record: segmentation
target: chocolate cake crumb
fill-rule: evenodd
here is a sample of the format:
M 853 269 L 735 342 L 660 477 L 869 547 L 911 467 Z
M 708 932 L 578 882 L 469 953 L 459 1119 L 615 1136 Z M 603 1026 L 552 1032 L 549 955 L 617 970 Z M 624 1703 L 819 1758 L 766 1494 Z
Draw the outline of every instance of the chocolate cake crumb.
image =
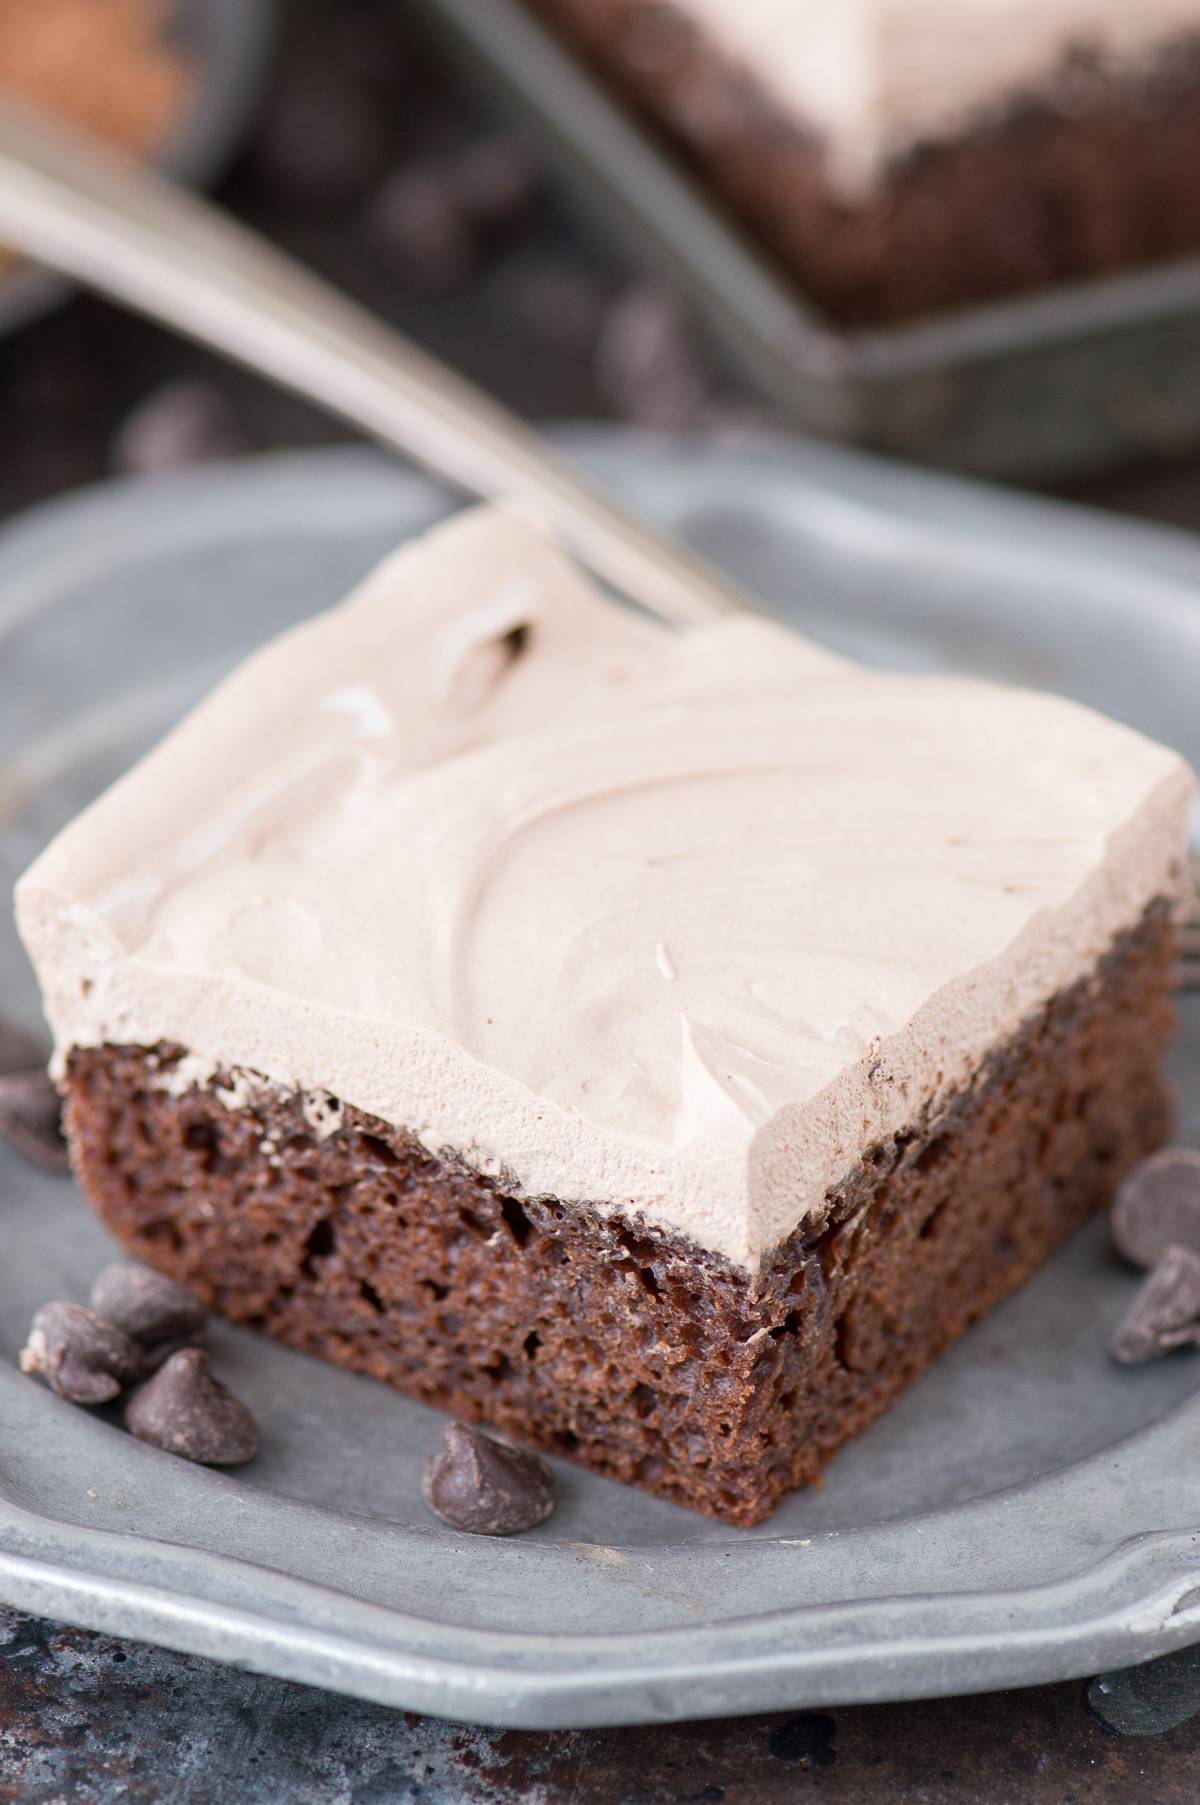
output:
M 554 1508 L 554 1481 L 547 1463 L 532 1452 L 501 1442 L 468 1425 L 453 1422 L 445 1428 L 445 1450 L 429 1458 L 424 1468 L 422 1491 L 429 1508 L 451 1527 L 471 1533 L 494 1535 L 516 1534 L 545 1520 Z
M 207 1352 L 195 1347 L 175 1352 L 160 1369 L 133 1392 L 125 1408 L 125 1425 L 136 1437 L 160 1449 L 201 1464 L 217 1466 L 241 1465 L 253 1458 L 260 1448 L 260 1434 L 254 1415 L 212 1373 Z
M 34 1316 L 30 1334 L 18 1360 L 22 1371 L 44 1375 L 54 1391 L 72 1403 L 95 1405 L 111 1401 L 140 1374 L 141 1360 L 137 1347 L 121 1330 L 89 1310 L 68 1302 L 54 1301 L 41 1306 Z
M 1114 1358 L 1124 1364 L 1143 1363 L 1185 1345 L 1200 1345 L 1200 1255 L 1183 1246 L 1170 1246 L 1162 1252 L 1109 1346 Z
M 803 1223 L 750 1273 L 639 1216 L 524 1195 L 452 1158 L 434 1159 L 413 1135 L 344 1101 L 340 1129 L 320 1140 L 304 1112 L 305 1094 L 264 1086 L 231 1107 L 227 1073 L 173 1095 L 155 1079 L 182 1051 L 172 1046 L 74 1048 L 67 1061 L 70 1130 L 80 1179 L 106 1224 L 132 1254 L 171 1274 L 221 1314 L 392 1384 L 429 1403 L 731 1523 L 758 1523 L 791 1488 L 817 1478 L 838 1446 L 870 1424 L 965 1329 L 1027 1279 L 1091 1212 L 1107 1206 L 1120 1179 L 1168 1137 L 1171 1111 L 1158 1067 L 1175 1025 L 1168 990 L 1176 944 L 1170 903 L 1155 903 L 1097 964 L 990 1053 L 968 1085 L 877 1145 L 829 1192 L 824 1218 Z

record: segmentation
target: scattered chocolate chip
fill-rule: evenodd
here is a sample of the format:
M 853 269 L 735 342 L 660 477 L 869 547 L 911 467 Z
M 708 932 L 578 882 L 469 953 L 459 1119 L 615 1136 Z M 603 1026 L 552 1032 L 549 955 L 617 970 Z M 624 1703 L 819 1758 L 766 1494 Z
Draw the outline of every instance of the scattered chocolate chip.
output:
M 672 298 L 656 288 L 639 284 L 627 290 L 608 309 L 600 331 L 596 355 L 596 381 L 602 392 L 619 413 L 636 423 L 664 429 L 696 426 L 702 421 L 708 397 L 705 377 L 694 353 L 684 317 Z
M 1131 1668 L 1112 1670 L 1094 1677 L 1087 1687 L 1086 1700 L 1088 1712 L 1106 1728 L 1118 1735 L 1135 1737 L 1162 1736 L 1200 1715 L 1200 1646 L 1190 1646 Z
M 0 1136 L 30 1161 L 48 1170 L 65 1171 L 69 1166 L 67 1146 L 63 1132 L 61 1099 L 52 1081 L 43 1069 L 0 1073 Z
M 251 164 L 254 178 L 286 206 L 300 211 L 323 213 L 357 202 L 387 162 L 391 139 L 386 105 L 354 80 L 327 66 L 296 74 L 274 90 L 255 140 Z
M 178 1350 L 203 1342 L 207 1313 L 198 1299 L 181 1285 L 141 1263 L 120 1261 L 107 1265 L 97 1277 L 89 1297 L 92 1310 L 131 1337 L 143 1354 L 143 1373 L 153 1372 Z
M 728 451 L 749 451 L 766 448 L 778 434 L 779 426 L 766 412 L 747 405 L 716 399 L 705 408 L 702 423 L 706 444 Z
M 117 431 L 111 450 L 111 462 L 118 471 L 135 474 L 162 472 L 239 455 L 247 449 L 247 441 L 231 407 L 220 390 L 205 381 L 181 380 L 161 385 L 132 410 Z
M 261 1442 L 258 1426 L 249 1409 L 212 1375 L 208 1354 L 201 1348 L 187 1348 L 172 1354 L 162 1367 L 131 1394 L 125 1409 L 125 1425 L 136 1437 L 160 1449 L 205 1465 L 224 1466 L 245 1463 L 257 1453 Z
M 1142 1363 L 1184 1345 L 1200 1345 L 1200 1255 L 1183 1246 L 1170 1246 L 1162 1252 L 1109 1345 L 1113 1357 L 1124 1364 Z
M 18 1359 L 22 1372 L 43 1374 L 57 1393 L 73 1403 L 100 1405 L 113 1399 L 141 1373 L 141 1357 L 134 1343 L 119 1329 L 80 1305 L 56 1301 L 43 1305 L 34 1316 L 29 1338 Z
M 429 160 L 400 167 L 381 184 L 370 205 L 366 224 L 374 240 L 394 268 L 408 281 L 432 291 L 447 291 L 462 285 L 477 269 L 480 253 L 478 234 L 465 209 L 452 166 L 443 160 Z
M 1148 1268 L 1153 1267 L 1168 1246 L 1185 1247 L 1200 1255 L 1200 1152 L 1170 1148 L 1138 1164 L 1119 1187 L 1112 1209 L 1112 1234 L 1118 1250 L 1133 1263 Z
M 546 1462 L 532 1452 L 501 1442 L 468 1425 L 453 1423 L 446 1426 L 444 1450 L 425 1461 L 422 1492 L 430 1509 L 451 1527 L 477 1534 L 506 1535 L 531 1528 L 548 1517 L 555 1504 L 553 1476 Z
M 770 1754 L 778 1760 L 803 1763 L 805 1767 L 820 1768 L 835 1765 L 838 1758 L 835 1742 L 837 1725 L 834 1717 L 823 1713 L 805 1713 L 786 1720 L 771 1733 L 768 1744 Z
M 454 160 L 452 173 L 460 205 L 468 217 L 492 233 L 508 231 L 521 224 L 529 215 L 536 200 L 540 183 L 540 170 L 522 143 L 510 137 L 489 137 L 467 145 Z
M 0 1015 L 0 1075 L 34 1071 L 45 1068 L 49 1057 L 42 1044 L 36 1037 L 10 1018 Z
M 386 8 L 348 4 L 320 7 L 307 6 L 303 35 L 293 43 L 293 68 L 284 75 L 284 82 L 315 80 L 319 86 L 327 87 L 332 79 L 345 81 L 354 88 L 380 92 L 384 105 L 393 111 L 409 97 L 404 92 L 418 76 L 419 65 L 401 19 Z
M 498 312 L 510 315 L 519 331 L 527 332 L 550 345 L 583 353 L 594 343 L 605 307 L 606 291 L 602 277 L 588 267 L 578 267 L 560 255 L 532 251 L 500 263 L 493 278 L 492 289 Z

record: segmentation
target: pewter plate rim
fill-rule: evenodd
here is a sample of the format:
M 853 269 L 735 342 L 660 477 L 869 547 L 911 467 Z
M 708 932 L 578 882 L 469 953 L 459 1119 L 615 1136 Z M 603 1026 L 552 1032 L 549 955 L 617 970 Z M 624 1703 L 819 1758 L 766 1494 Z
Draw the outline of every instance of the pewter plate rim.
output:
M 623 1490 L 610 1486 L 612 1523 L 607 1542 L 471 1544 L 460 1556 L 508 1587 L 578 1584 L 580 1629 L 548 1633 L 440 1620 L 435 1613 L 395 1609 L 285 1570 L 289 1550 L 252 1560 L 145 1533 L 116 1533 L 28 1507 L 5 1471 L 5 1426 L 28 1426 L 60 1449 L 64 1473 L 112 1450 L 115 1431 L 62 1404 L 6 1365 L 0 1369 L 0 1597 L 35 1612 L 407 1708 L 492 1724 L 552 1727 L 652 1721 L 963 1692 L 1060 1679 L 1149 1658 L 1200 1639 L 1200 1514 L 1196 1508 L 1200 1395 L 1191 1394 L 1144 1426 L 1063 1467 L 1051 1463 L 1032 1480 L 921 1514 L 844 1532 L 855 1562 L 881 1550 L 893 1563 L 919 1537 L 962 1555 L 1042 1532 L 1059 1566 L 1036 1582 L 983 1588 L 968 1583 L 906 1593 L 901 1583 L 845 1600 L 614 1631 L 588 1630 L 587 1599 L 616 1584 L 613 1561 L 637 1578 L 724 1562 L 748 1576 L 771 1559 L 806 1558 L 807 1541 L 707 1537 L 703 1522 L 674 1546 L 622 1542 Z M 839 569 L 906 568 L 930 587 L 930 608 L 954 614 L 957 582 L 990 560 L 1001 560 L 1015 585 L 1041 560 L 1062 569 L 1064 617 L 1108 585 L 1116 612 L 1126 589 L 1147 618 L 1172 622 L 1174 652 L 1200 671 L 1200 546 L 1169 530 L 1138 527 L 893 467 L 862 455 L 776 440 L 724 455 L 629 433 L 582 431 L 567 440 L 604 479 L 648 498 L 669 523 L 719 542 L 755 497 L 769 493 L 776 518 L 808 511 L 837 618 L 854 626 L 854 596 L 835 594 Z M 393 492 L 413 514 L 437 515 L 448 503 L 433 486 L 361 451 L 288 455 L 146 483 L 122 483 L 53 504 L 0 535 L 0 689 L 5 631 L 53 598 L 55 557 L 70 565 L 103 529 L 127 562 L 198 514 L 245 511 L 251 496 L 320 536 L 317 499 L 357 498 L 364 511 Z M 130 1475 L 205 1509 L 237 1508 L 291 1535 L 327 1535 L 334 1520 L 351 1536 L 360 1526 L 347 1515 L 241 1488 L 237 1479 L 178 1466 L 135 1444 L 124 1444 Z M 396 1531 L 396 1560 L 419 1563 L 436 1557 L 433 1536 Z M 751 561 L 771 548 L 751 535 L 738 557 Z M 773 582 L 768 566 L 742 572 Z

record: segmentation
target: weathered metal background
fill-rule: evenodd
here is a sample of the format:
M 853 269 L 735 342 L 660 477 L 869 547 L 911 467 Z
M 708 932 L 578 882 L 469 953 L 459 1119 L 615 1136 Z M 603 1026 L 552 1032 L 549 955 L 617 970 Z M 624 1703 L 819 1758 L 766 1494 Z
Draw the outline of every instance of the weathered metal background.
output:
M 833 1805 L 985 1805 L 1195 1805 L 1200 1779 L 1200 1717 L 1177 1721 L 1200 1708 L 1200 1648 L 1103 1681 L 958 1700 L 634 1729 L 550 1733 L 486 1731 L 417 1717 L 189 1658 L 0 1611 L 0 1801 L 8 1805 L 301 1805 L 633 1805 L 771 1805 L 816 1797 Z

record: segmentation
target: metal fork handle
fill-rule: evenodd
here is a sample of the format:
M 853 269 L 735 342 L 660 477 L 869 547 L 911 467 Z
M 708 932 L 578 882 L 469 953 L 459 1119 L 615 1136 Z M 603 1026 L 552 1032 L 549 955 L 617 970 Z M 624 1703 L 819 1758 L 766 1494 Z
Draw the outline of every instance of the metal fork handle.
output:
M 752 597 L 675 540 L 649 530 L 580 475 L 534 430 L 293 260 L 210 204 L 13 100 L 0 95 L 0 240 L 246 365 L 330 410 L 468 494 L 528 505 L 559 533 L 581 561 L 619 590 L 671 624 L 687 624 L 756 605 Z

